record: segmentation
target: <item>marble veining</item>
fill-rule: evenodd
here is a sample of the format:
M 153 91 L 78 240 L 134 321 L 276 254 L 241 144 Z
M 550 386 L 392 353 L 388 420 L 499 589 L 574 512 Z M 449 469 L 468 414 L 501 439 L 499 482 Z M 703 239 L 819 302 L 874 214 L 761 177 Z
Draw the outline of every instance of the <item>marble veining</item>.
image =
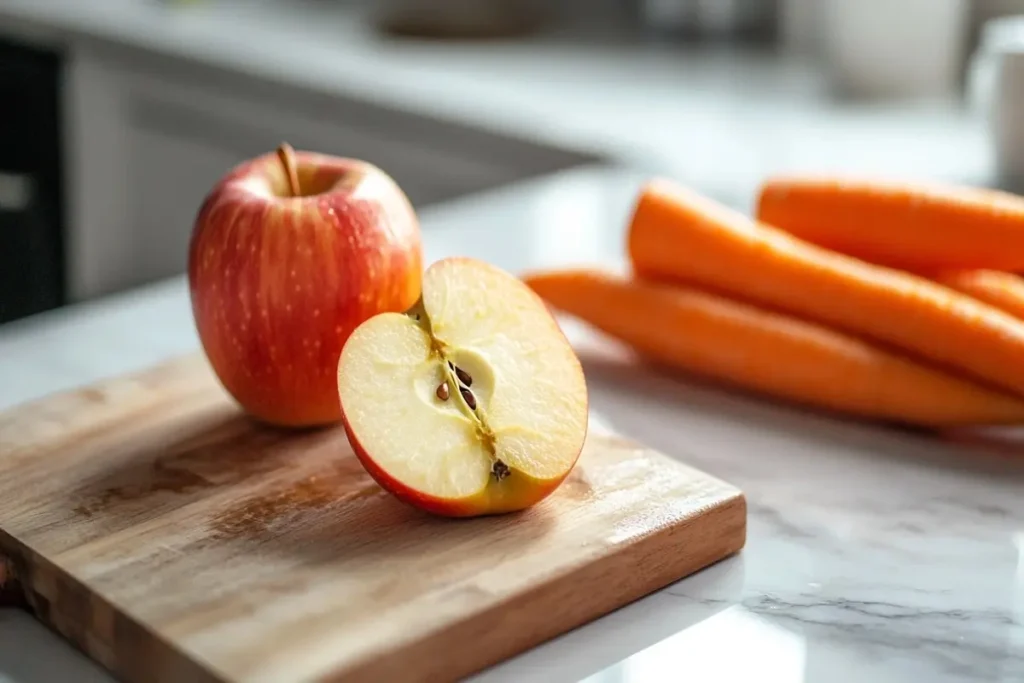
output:
M 740 486 L 749 494 L 749 543 L 741 558 L 744 571 L 743 587 L 722 593 L 684 580 L 662 594 L 682 598 L 688 609 L 736 610 L 801 640 L 806 662 L 789 680 L 835 680 L 1024 681 L 1024 466 L 940 441 L 936 437 L 844 423 L 761 403 L 713 388 L 650 377 L 636 379 L 636 388 L 626 393 L 616 377 L 614 399 L 601 398 L 609 424 L 647 435 L 653 444 Z M 691 420 L 684 407 L 736 408 L 748 418 L 714 424 L 698 416 Z M 816 434 L 826 427 L 841 438 L 827 452 L 800 446 L 799 435 Z M 791 447 L 746 448 L 761 442 L 763 420 L 773 422 L 779 442 L 785 425 Z M 628 660 L 592 677 L 592 681 L 633 680 L 630 676 L 615 678 L 617 669 L 628 670 Z M 678 417 L 661 439 L 660 426 L 668 413 Z M 684 652 L 674 648 L 674 656 L 685 660 Z

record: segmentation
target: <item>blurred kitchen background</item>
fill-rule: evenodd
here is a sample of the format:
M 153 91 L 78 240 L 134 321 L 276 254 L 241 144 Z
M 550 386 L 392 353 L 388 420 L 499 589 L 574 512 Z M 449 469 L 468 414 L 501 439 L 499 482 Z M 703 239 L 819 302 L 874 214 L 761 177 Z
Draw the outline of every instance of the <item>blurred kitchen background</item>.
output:
M 193 217 L 205 193 L 233 164 L 274 149 L 278 143 L 374 161 L 395 177 L 418 207 L 587 164 L 627 165 L 644 173 L 672 175 L 741 208 L 749 206 L 754 186 L 766 173 L 784 170 L 843 171 L 946 180 L 1019 189 L 1024 170 L 1024 47 L 1023 0 L 0 0 L 0 323 L 182 273 Z

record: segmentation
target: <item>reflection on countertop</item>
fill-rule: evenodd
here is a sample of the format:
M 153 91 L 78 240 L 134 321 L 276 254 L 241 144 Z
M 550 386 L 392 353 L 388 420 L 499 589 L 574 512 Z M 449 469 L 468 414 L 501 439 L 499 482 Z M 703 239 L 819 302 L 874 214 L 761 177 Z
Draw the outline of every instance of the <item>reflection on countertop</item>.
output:
M 571 321 L 564 322 L 586 368 L 595 423 L 646 443 L 744 489 L 749 503 L 748 543 L 743 553 L 474 677 L 475 682 L 587 680 L 591 683 L 654 683 L 684 680 L 844 683 L 856 681 L 1005 682 L 1024 680 L 1024 442 L 1007 433 L 1004 452 L 992 451 L 982 441 L 956 440 L 832 418 L 635 364 L 618 346 Z M 425 211 L 429 261 L 452 253 L 483 257 L 515 272 L 564 263 L 595 263 L 621 269 L 625 225 L 642 173 L 589 168 L 522 183 Z M 197 347 L 183 280 L 175 279 L 134 293 L 12 324 L 0 333 L 0 407 L 114 373 L 130 371 Z M 11 675 L 17 683 L 33 683 L 54 672 L 20 662 Z M 62 645 L 22 639 L 25 660 L 54 661 L 45 649 Z M 20 637 L 13 621 L 0 619 L 0 646 Z M 86 670 L 69 663 L 61 672 L 66 680 Z

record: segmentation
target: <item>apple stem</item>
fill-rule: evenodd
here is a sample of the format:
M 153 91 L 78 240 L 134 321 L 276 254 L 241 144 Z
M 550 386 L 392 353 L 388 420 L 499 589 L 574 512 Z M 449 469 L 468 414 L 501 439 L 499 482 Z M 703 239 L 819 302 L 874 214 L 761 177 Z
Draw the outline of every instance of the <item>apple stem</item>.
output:
M 291 196 L 300 196 L 300 188 L 297 171 L 295 153 L 293 148 L 287 142 L 282 142 L 277 150 L 277 154 L 285 171 Z

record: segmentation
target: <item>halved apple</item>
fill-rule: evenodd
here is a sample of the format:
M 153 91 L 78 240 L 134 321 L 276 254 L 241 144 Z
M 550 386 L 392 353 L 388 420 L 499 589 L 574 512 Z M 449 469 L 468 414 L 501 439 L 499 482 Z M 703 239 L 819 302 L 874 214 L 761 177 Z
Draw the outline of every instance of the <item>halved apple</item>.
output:
M 576 463 L 587 432 L 588 400 L 583 370 L 572 348 L 542 301 L 518 279 L 493 265 L 467 258 L 452 258 L 436 262 L 424 273 L 421 300 L 408 313 L 382 313 L 361 324 L 346 342 L 339 361 L 338 381 L 344 426 L 354 451 L 377 482 L 402 500 L 437 514 L 456 516 L 494 514 L 523 509 L 541 500 L 559 485 Z

